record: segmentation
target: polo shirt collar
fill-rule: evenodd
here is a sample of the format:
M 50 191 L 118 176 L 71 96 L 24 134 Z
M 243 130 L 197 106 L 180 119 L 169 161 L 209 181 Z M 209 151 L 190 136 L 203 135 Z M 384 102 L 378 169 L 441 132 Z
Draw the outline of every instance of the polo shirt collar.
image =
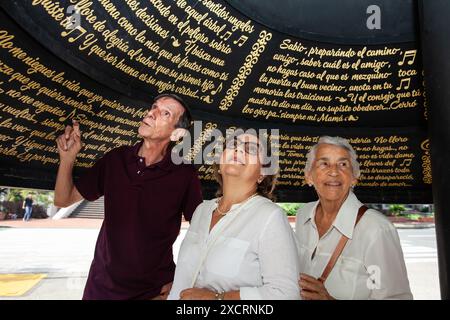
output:
M 169 146 L 162 160 L 156 163 L 149 166 L 146 166 L 149 168 L 155 166 L 164 170 L 169 171 L 172 169 L 175 164 L 171 161 L 172 146 L 169 145 Z M 132 148 L 129 159 L 130 162 L 133 163 L 140 160 L 140 159 L 144 159 L 145 162 L 144 158 L 139 156 L 138 154 L 141 147 L 143 143 L 143 139 L 141 141 L 134 145 Z

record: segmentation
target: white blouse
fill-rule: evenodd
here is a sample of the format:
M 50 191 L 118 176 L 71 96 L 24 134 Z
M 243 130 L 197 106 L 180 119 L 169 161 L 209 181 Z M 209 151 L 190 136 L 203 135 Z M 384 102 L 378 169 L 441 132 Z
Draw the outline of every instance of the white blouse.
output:
M 317 205 L 319 201 L 308 203 L 297 212 L 296 231 L 299 252 L 300 272 L 308 274 L 316 278 L 320 277 L 342 235 L 346 235 L 349 239 L 342 253 L 324 284 L 330 295 L 337 299 L 412 299 L 406 268 L 398 234 L 394 226 L 387 218 L 377 211 L 372 209 L 367 210 L 355 228 L 354 227 L 358 210 L 362 204 L 351 191 L 340 209 L 330 229 L 319 239 L 318 231 L 314 219 Z M 311 258 L 316 247 L 317 248 L 313 260 Z
M 208 289 L 214 291 L 229 291 L 240 290 L 240 296 L 241 300 L 252 299 L 299 299 L 298 274 L 298 259 L 294 234 L 282 209 L 276 204 L 262 196 L 257 196 L 244 203 L 233 205 L 228 213 L 216 223 L 210 233 L 209 231 L 212 214 L 217 205 L 217 199 L 208 200 L 199 205 L 195 211 L 189 228 L 181 245 L 173 285 L 168 299 L 179 299 L 179 295 L 182 290 L 192 287 L 193 278 L 198 274 L 194 287 Z

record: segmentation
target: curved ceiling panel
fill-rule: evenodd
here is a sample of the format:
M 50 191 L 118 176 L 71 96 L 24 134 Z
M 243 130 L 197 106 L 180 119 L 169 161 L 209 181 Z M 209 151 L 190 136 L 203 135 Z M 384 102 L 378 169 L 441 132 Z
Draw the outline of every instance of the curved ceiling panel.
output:
M 384 44 L 416 41 L 418 36 L 417 0 L 362 0 L 358 1 L 350 0 L 331 1 L 327 0 L 285 0 L 281 1 L 261 0 L 248 0 L 244 1 L 234 0 L 226 0 L 229 4 L 253 20 L 272 29 L 296 37 L 316 41 L 320 41 L 341 44 Z M 367 24 L 368 19 L 374 12 L 380 12 L 380 29 L 368 29 Z
M 90 1 L 14 0 L 0 2 L 0 185 L 17 185 L 30 187 L 53 188 L 58 160 L 54 142 L 56 136 L 72 118 L 79 119 L 83 128 L 85 145 L 78 159 L 77 174 L 89 167 L 108 150 L 117 146 L 137 142 L 137 125 L 156 94 L 166 91 L 175 92 L 186 99 L 199 123 L 193 128 L 192 153 L 200 154 L 211 138 L 211 129 L 238 126 L 268 130 L 279 141 L 280 174 L 278 196 L 281 201 L 305 201 L 315 197 L 305 185 L 302 172 L 307 150 L 322 134 L 348 137 L 359 153 L 363 171 L 357 192 L 365 202 L 431 202 L 430 175 L 425 105 L 420 50 L 417 40 L 415 1 L 372 1 L 381 11 L 375 16 L 367 13 L 368 1 L 353 0 L 335 1 L 228 1 L 108 0 Z M 198 162 L 206 197 L 211 197 L 215 188 L 209 166 Z M 381 29 L 368 29 L 367 19 L 374 23 L 381 23 Z

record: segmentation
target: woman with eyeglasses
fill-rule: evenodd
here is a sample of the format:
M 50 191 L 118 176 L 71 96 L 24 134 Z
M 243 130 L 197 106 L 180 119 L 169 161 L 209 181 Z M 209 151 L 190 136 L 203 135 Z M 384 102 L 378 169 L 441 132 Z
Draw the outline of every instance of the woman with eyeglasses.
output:
M 271 201 L 277 175 L 272 165 L 269 169 L 265 149 L 254 134 L 242 133 L 227 140 L 225 149 L 220 156 L 219 164 L 214 164 L 215 176 L 219 184 L 218 198 L 206 201 L 199 205 L 194 213 L 190 226 L 180 248 L 173 286 L 168 299 L 198 300 L 295 299 L 299 299 L 298 274 L 298 260 L 294 234 L 282 209 Z

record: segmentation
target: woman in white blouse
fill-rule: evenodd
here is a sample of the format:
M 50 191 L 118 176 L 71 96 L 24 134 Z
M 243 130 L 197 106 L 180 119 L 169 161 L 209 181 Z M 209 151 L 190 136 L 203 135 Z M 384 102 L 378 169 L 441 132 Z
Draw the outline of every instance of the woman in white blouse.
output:
M 397 231 L 390 221 L 379 212 L 371 209 L 360 209 L 363 205 L 356 197 L 352 190 L 360 174 L 356 153 L 347 140 L 342 138 L 325 136 L 320 138 L 318 142 L 308 153 L 305 168 L 306 182 L 316 190 L 319 200 L 305 205 L 297 212 L 296 233 L 299 250 L 301 298 L 307 299 L 412 299 L 407 273 Z M 340 254 L 336 248 L 340 242 L 343 249 Z
M 232 139 L 228 139 L 224 152 L 220 155 L 220 166 L 215 165 L 215 174 L 220 186 L 218 193 L 219 198 L 206 201 L 199 205 L 194 213 L 190 226 L 180 248 L 174 280 L 169 299 L 189 299 L 193 300 L 220 299 L 232 300 L 243 299 L 299 299 L 298 274 L 298 259 L 294 234 L 282 209 L 270 200 L 275 184 L 275 175 L 265 172 L 262 159 L 264 149 L 255 135 L 245 133 L 236 136 Z

